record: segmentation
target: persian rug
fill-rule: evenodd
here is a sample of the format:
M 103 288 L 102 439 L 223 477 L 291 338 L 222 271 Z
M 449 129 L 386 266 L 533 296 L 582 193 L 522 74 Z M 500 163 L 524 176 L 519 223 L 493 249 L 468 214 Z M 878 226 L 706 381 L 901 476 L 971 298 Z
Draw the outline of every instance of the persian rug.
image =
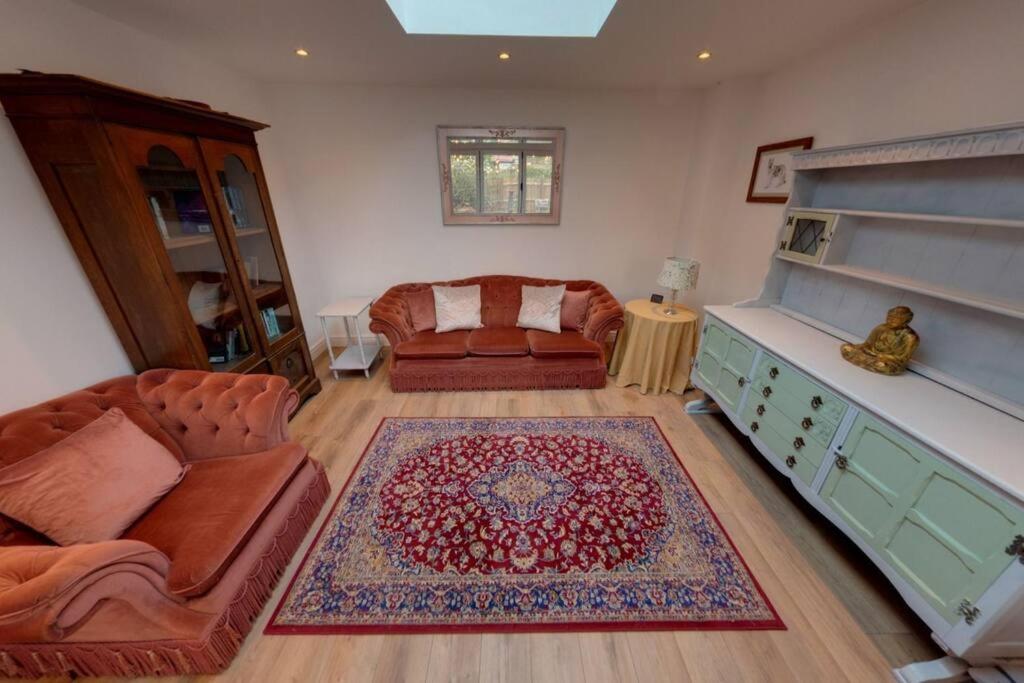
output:
M 777 614 L 652 417 L 560 418 L 387 418 L 382 421 L 286 591 L 265 631 L 274 634 L 685 629 L 785 629 Z

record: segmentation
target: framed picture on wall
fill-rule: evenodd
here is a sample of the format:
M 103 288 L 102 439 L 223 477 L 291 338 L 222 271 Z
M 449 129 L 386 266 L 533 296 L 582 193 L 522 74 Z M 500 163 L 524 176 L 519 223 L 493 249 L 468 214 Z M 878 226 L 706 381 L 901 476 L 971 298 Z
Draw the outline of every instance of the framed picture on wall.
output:
M 788 201 L 793 177 L 792 154 L 797 151 L 809 149 L 813 146 L 813 136 L 761 146 L 757 148 L 747 195 L 747 202 L 784 203 Z

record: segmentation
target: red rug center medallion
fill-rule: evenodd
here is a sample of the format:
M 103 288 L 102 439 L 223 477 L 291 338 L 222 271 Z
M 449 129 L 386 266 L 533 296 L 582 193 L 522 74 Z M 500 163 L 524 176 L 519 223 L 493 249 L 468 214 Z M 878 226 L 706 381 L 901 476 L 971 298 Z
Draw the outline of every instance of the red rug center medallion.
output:
M 606 443 L 593 439 L 555 435 L 477 434 L 441 441 L 403 461 L 381 488 L 381 506 L 375 520 L 379 538 L 395 563 L 424 565 L 438 572 L 475 573 L 523 573 L 610 570 L 649 551 L 648 541 L 666 522 L 661 490 L 636 458 L 613 454 Z

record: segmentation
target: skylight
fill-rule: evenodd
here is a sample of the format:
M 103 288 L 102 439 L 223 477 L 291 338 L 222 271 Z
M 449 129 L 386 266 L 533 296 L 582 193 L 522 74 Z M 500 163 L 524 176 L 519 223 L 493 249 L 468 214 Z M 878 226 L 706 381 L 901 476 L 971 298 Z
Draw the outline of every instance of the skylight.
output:
M 386 0 L 392 11 L 408 34 L 478 35 L 503 36 L 572 37 L 596 37 L 617 0 L 518 0 L 511 9 L 508 0 Z

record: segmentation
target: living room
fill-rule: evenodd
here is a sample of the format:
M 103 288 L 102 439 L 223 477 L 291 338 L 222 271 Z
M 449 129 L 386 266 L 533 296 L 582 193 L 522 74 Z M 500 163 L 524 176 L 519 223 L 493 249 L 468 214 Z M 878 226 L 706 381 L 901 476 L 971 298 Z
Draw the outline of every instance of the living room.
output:
M 1024 6 L 1016 0 L 720 3 L 627 1 L 471 8 L 456 22 L 443 3 L 385 0 L 219 3 L 124 0 L 0 0 L 0 221 L 7 246 L 0 258 L 5 323 L 0 328 L 0 674 L 15 677 L 216 675 L 218 680 L 361 680 L 1024 681 L 1024 468 L 1018 460 L 1024 432 L 1024 203 L 1024 96 L 1013 80 L 1023 55 Z M 150 459 L 73 468 L 95 428 Z M 452 27 L 428 24 L 431 5 Z

